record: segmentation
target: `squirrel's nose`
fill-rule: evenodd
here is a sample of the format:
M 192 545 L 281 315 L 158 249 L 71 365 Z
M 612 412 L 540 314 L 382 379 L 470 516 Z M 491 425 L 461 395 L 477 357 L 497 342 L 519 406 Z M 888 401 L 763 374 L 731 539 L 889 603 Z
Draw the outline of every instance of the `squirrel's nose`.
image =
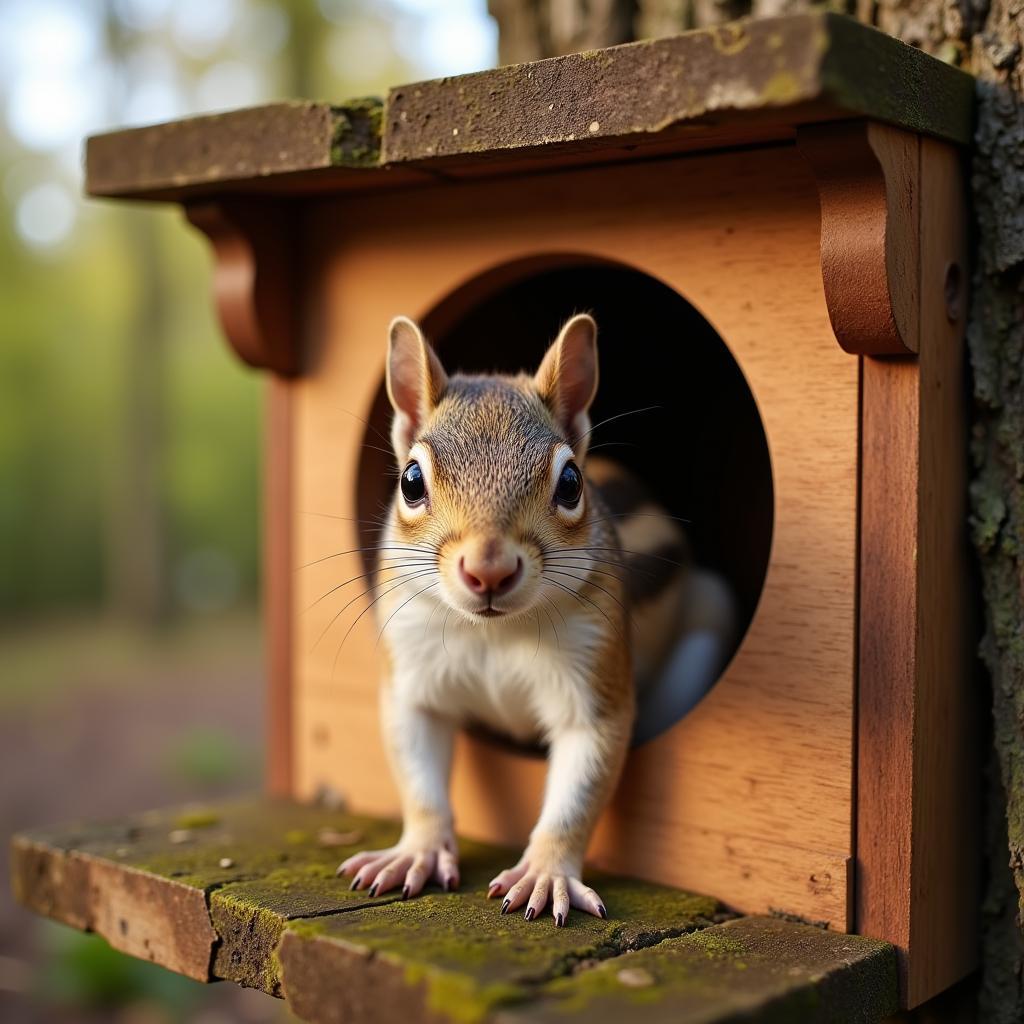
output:
M 488 560 L 467 560 L 466 556 L 461 557 L 458 564 L 460 579 L 474 593 L 481 595 L 489 593 L 493 596 L 499 596 L 511 590 L 521 577 L 523 569 L 522 559 L 510 553 L 500 558 Z

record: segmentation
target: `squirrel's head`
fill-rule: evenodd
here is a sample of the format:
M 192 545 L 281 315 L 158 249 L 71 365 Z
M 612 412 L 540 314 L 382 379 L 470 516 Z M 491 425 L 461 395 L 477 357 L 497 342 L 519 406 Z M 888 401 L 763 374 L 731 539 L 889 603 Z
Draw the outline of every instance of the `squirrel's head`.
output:
M 545 589 L 544 554 L 585 544 L 590 524 L 582 470 L 590 430 L 589 409 L 598 385 L 596 324 L 589 315 L 575 315 L 565 324 L 534 375 L 448 375 L 415 322 L 400 316 L 390 325 L 386 388 L 394 410 L 391 438 L 400 471 L 393 520 L 396 542 L 432 551 L 439 570 L 438 590 L 445 603 L 473 619 L 530 611 L 547 589 L 552 596 L 572 580 L 552 577 Z

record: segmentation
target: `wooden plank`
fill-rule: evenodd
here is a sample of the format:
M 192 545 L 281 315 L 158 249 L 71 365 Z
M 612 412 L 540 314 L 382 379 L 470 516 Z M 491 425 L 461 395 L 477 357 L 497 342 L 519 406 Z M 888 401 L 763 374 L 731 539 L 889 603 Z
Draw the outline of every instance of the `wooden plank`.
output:
M 963 380 L 964 199 L 957 153 L 924 139 L 921 166 L 921 343 L 918 361 L 864 360 L 862 419 L 859 719 L 858 732 L 856 930 L 892 941 L 900 950 L 902 994 L 906 1005 L 918 1005 L 964 976 L 976 962 L 978 889 L 975 851 L 954 837 L 978 834 L 975 791 L 979 772 L 974 744 L 978 711 L 971 689 L 966 520 L 966 434 Z M 959 265 L 960 290 L 952 318 L 946 296 L 948 267 Z
M 914 780 L 911 949 L 908 1001 L 913 1006 L 941 992 L 977 967 L 981 899 L 980 844 L 971 839 L 983 833 L 978 795 L 981 784 L 980 730 L 985 710 L 975 679 L 974 644 L 978 631 L 969 563 L 967 490 L 968 432 L 965 345 L 968 271 L 966 197 L 961 154 L 952 148 L 927 139 L 922 140 L 922 348 L 920 360 L 920 533 L 917 552 L 920 595 L 917 631 L 919 668 L 915 715 Z
M 439 325 L 456 321 L 495 290 L 548 268 L 599 259 L 647 273 L 684 295 L 713 324 L 741 365 L 764 424 L 775 478 L 771 564 L 754 620 L 725 676 L 692 715 L 631 757 L 619 795 L 604 820 L 590 854 L 604 868 L 712 893 L 746 914 L 777 908 L 844 929 L 850 924 L 846 864 L 852 853 L 853 750 L 859 370 L 856 359 L 840 351 L 830 327 L 820 277 L 818 197 L 810 172 L 793 147 L 748 152 L 741 162 L 725 153 L 497 183 L 473 182 L 401 195 L 319 203 L 309 211 L 310 272 L 319 289 L 318 332 L 310 341 L 318 372 L 295 381 L 295 563 L 325 560 L 296 574 L 294 671 L 296 795 L 310 797 L 326 784 L 345 792 L 355 810 L 394 815 L 399 808 L 377 732 L 377 630 L 368 613 L 342 642 L 364 600 L 342 607 L 360 592 L 356 583 L 311 607 L 332 587 L 365 570 L 357 556 L 328 557 L 361 543 L 354 519 L 373 518 L 388 493 L 390 463 L 368 421 L 386 436 L 388 419 L 381 395 L 386 321 L 397 310 L 420 316 Z M 460 745 L 452 786 L 459 828 L 475 838 L 508 843 L 525 840 L 538 806 L 542 773 L 537 763 L 468 741 Z M 651 403 L 649 390 L 618 395 L 621 410 Z
M 266 640 L 267 689 L 266 694 L 267 732 L 265 786 L 270 795 L 287 798 L 293 790 L 294 744 L 292 673 L 294 561 L 292 540 L 293 508 L 293 420 L 290 385 L 286 379 L 271 375 L 268 379 L 264 425 L 263 542 L 263 617 Z
M 607 921 L 574 911 L 563 928 L 555 928 L 549 918 L 528 922 L 520 912 L 499 917 L 497 901 L 487 900 L 483 883 L 456 894 L 439 893 L 378 908 L 376 912 L 312 920 L 291 926 L 283 935 L 279 951 L 284 995 L 299 1018 L 315 1022 L 423 1020 L 479 1021 L 488 1018 L 497 1006 L 532 999 L 539 984 L 587 961 L 619 954 L 711 924 L 714 901 L 623 879 L 601 879 L 601 891 L 610 911 Z M 487 865 L 494 870 L 501 860 Z
M 818 102 L 815 121 L 863 117 L 967 144 L 970 140 L 972 78 L 885 34 L 846 17 L 824 12 L 810 12 L 700 28 L 678 35 L 446 79 L 397 87 L 391 91 L 386 106 L 382 158 L 388 164 L 413 163 L 449 172 L 471 154 L 494 162 L 500 156 L 541 146 L 548 150 L 587 139 L 640 141 L 643 136 L 702 121 L 742 122 L 760 110 L 791 126 L 802 122 L 786 117 L 791 109 Z
M 526 1021 L 548 1024 L 581 1018 L 595 1024 L 614 1024 L 626 1020 L 641 1020 L 646 1024 L 735 1024 L 757 1020 L 798 1021 L 802 1024 L 875 1024 L 895 1010 L 897 1003 L 897 975 L 894 951 L 888 944 L 829 932 L 777 919 L 750 917 L 709 928 L 604 962 L 594 969 L 554 981 L 545 988 L 540 1004 L 521 1010 L 512 1009 L 498 1014 L 498 1024 L 516 1024 Z
M 363 844 L 386 846 L 397 838 L 396 825 L 324 809 L 264 800 L 153 812 L 110 823 L 34 832 L 15 837 L 11 850 L 15 897 L 30 909 L 76 928 L 97 932 L 117 949 L 201 981 L 228 979 L 275 993 L 279 985 L 273 952 L 286 922 L 292 918 L 349 911 L 371 902 L 365 892 L 351 892 L 347 880 L 334 877 L 338 862 Z
M 89 194 L 107 196 L 171 192 L 183 196 L 187 190 L 252 179 L 261 181 L 302 171 L 338 167 L 360 168 L 378 164 L 382 107 L 380 100 L 364 100 L 336 105 L 299 100 L 188 118 L 176 121 L 93 136 L 86 142 L 86 189 Z
M 650 927 L 635 939 L 619 931 L 606 941 L 602 923 L 588 919 L 534 943 L 536 932 L 517 915 L 495 936 L 485 914 L 478 921 L 473 905 L 460 907 L 456 918 L 444 905 L 453 898 L 437 896 L 427 919 L 413 905 L 395 904 L 377 916 L 355 915 L 325 923 L 311 922 L 285 932 L 281 947 L 285 991 L 295 1014 L 312 1024 L 382 1024 L 399 1019 L 430 1022 L 491 1020 L 505 1024 L 567 1020 L 711 1023 L 797 1020 L 811 1024 L 873 1024 L 896 1008 L 896 970 L 893 948 L 884 943 L 770 918 L 748 918 L 696 930 L 678 924 L 687 933 L 673 939 Z
M 521 913 L 501 916 L 498 901 L 486 899 L 487 883 L 513 852 L 463 841 L 462 892 L 446 893 L 431 884 L 422 896 L 405 902 L 395 895 L 371 899 L 334 874 L 335 863 L 357 847 L 389 845 L 399 833 L 396 823 L 346 815 L 326 808 L 260 800 L 152 812 L 105 824 L 43 830 L 14 838 L 12 862 L 16 894 L 23 904 L 79 928 L 96 930 L 117 948 L 201 980 L 226 979 L 286 998 L 293 1013 L 310 1022 L 467 1021 L 573 1018 L 705 1021 L 771 1021 L 801 1011 L 801 1021 L 873 1022 L 895 1005 L 893 950 L 883 943 L 775 919 L 728 920 L 714 899 L 607 875 L 596 880 L 610 913 L 606 920 L 574 911 L 561 929 L 548 918 L 527 922 Z
M 400 831 L 394 822 L 343 814 L 328 808 L 259 800 L 231 804 L 160 811 L 109 823 L 39 831 L 16 837 L 11 851 L 15 895 L 25 906 L 76 928 L 95 931 L 120 950 L 200 980 L 226 979 L 276 995 L 281 994 L 277 949 L 283 934 L 296 922 L 313 921 L 312 931 L 338 928 L 341 916 L 368 909 L 359 927 L 386 935 L 396 920 L 385 908 L 402 898 L 398 892 L 373 899 L 334 874 L 337 863 L 358 849 L 393 845 Z M 495 944 L 496 960 L 518 950 L 535 966 L 557 958 L 558 935 L 564 946 L 591 955 L 629 947 L 711 923 L 720 908 L 713 899 L 611 877 L 602 880 L 602 893 L 611 913 L 607 921 L 572 913 L 568 927 L 556 931 L 552 922 L 522 923 L 518 940 L 500 945 L 512 919 L 500 917 L 500 902 L 486 900 L 487 882 L 507 864 L 512 851 L 463 841 L 462 893 L 443 894 L 431 883 L 425 897 L 405 903 L 404 920 L 423 921 L 428 946 L 475 920 L 477 946 Z M 475 963 L 471 957 L 462 967 L 472 973 Z
M 886 938 L 905 953 L 909 945 L 912 845 L 914 688 L 917 680 L 916 645 L 919 594 L 915 572 L 916 533 L 918 521 L 919 367 L 916 361 L 864 359 L 863 366 L 858 723 L 856 929 L 863 934 Z
M 819 11 L 697 29 L 672 37 L 395 88 L 382 112 L 379 101 L 355 100 L 343 104 L 281 103 L 97 136 L 89 140 L 86 153 L 86 190 L 93 195 L 175 200 L 240 191 L 308 192 L 320 179 L 333 189 L 399 187 L 427 175 L 500 174 L 543 160 L 636 159 L 649 143 L 667 139 L 677 152 L 696 144 L 708 147 L 792 137 L 797 125 L 861 116 L 965 144 L 971 141 L 973 82 L 967 74 L 854 20 Z

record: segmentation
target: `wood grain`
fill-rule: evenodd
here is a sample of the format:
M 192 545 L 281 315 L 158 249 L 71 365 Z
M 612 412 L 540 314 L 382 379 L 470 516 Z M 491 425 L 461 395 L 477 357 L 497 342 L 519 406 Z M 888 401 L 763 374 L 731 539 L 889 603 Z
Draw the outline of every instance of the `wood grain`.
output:
M 300 240 L 296 237 L 297 218 L 289 205 L 267 199 L 256 202 L 236 197 L 222 197 L 186 205 L 187 219 L 211 241 L 215 257 L 213 291 L 221 327 L 238 356 L 250 365 L 286 376 L 299 372 L 299 353 L 301 305 L 297 295 L 301 280 Z
M 12 846 L 12 873 L 17 899 L 30 909 L 76 928 L 100 934 L 114 949 L 142 959 L 153 961 L 197 981 L 209 981 L 209 965 L 217 936 L 211 925 L 203 890 L 167 877 L 160 877 L 69 846 L 65 847 L 34 837 L 16 837 Z
M 927 342 L 920 359 L 921 387 L 921 511 L 918 562 L 920 577 L 919 666 L 914 773 L 915 778 L 913 889 L 909 1002 L 913 1005 L 936 994 L 977 967 L 981 885 L 980 844 L 971 840 L 982 832 L 979 793 L 981 787 L 980 726 L 985 710 L 975 680 L 974 641 L 978 634 L 968 552 L 966 355 L 963 336 L 966 326 L 968 269 L 966 207 L 962 155 L 951 147 L 924 138 L 922 148 L 922 336 Z
M 948 304 L 946 290 L 949 266 L 959 265 L 959 281 L 966 282 L 963 185 L 956 151 L 929 140 L 921 141 L 921 348 L 919 360 L 864 360 L 861 525 L 856 930 L 892 941 L 900 949 L 904 1004 L 916 1006 L 964 976 L 976 963 L 978 874 L 974 843 L 962 837 L 978 835 L 977 703 L 972 696 L 969 664 L 971 627 L 966 528 L 966 435 L 963 375 L 964 295 Z
M 293 383 L 295 426 L 295 559 L 299 565 L 358 546 L 357 511 L 356 493 L 381 441 L 362 422 L 379 413 L 386 322 L 399 310 L 440 324 L 482 297 L 475 283 L 495 268 L 515 264 L 520 279 L 535 266 L 597 258 L 635 267 L 676 288 L 710 320 L 738 359 L 763 417 L 775 478 L 775 515 L 771 562 L 754 621 L 724 678 L 693 714 L 631 758 L 618 797 L 603 821 L 592 849 L 593 860 L 609 868 L 705 891 L 746 913 L 780 909 L 844 929 L 851 923 L 846 864 L 852 855 L 853 719 L 859 370 L 857 362 L 837 346 L 829 324 L 819 265 L 817 188 L 795 149 L 780 146 L 735 156 L 723 154 L 494 183 L 462 183 L 390 196 L 319 202 L 309 213 L 311 293 L 319 297 L 309 374 Z M 344 791 L 355 809 L 392 814 L 398 806 L 376 732 L 376 629 L 367 614 L 339 647 L 359 602 L 329 627 L 345 600 L 318 596 L 362 569 L 357 558 L 340 555 L 298 572 L 294 608 L 295 791 L 307 797 L 326 784 Z M 461 744 L 453 791 L 460 830 L 472 837 L 523 840 L 540 799 L 540 765 L 467 740 Z
M 218 193 L 302 194 L 312 189 L 387 189 L 406 185 L 415 174 L 438 176 L 521 173 L 531 165 L 631 159 L 651 146 L 676 153 L 693 148 L 745 144 L 792 137 L 797 125 L 864 117 L 969 145 L 972 137 L 973 81 L 967 73 L 852 19 L 816 10 L 702 28 L 664 38 L 393 88 L 383 109 L 372 99 L 329 104 L 305 102 L 281 103 L 93 136 L 86 148 L 86 189 L 91 194 L 182 200 Z
M 267 745 L 264 783 L 269 794 L 287 797 L 293 790 L 294 742 L 293 732 L 294 704 L 292 685 L 293 601 L 294 560 L 292 537 L 294 519 L 293 440 L 293 418 L 290 383 L 282 378 L 273 376 L 268 379 L 264 424 L 263 543 L 263 609 L 266 650 L 267 691 L 266 696 Z
M 773 918 L 743 918 L 720 923 L 721 908 L 710 898 L 610 875 L 600 879 L 608 919 L 572 912 L 565 928 L 555 928 L 550 918 L 528 922 L 521 913 L 501 917 L 499 901 L 486 899 L 487 882 L 518 851 L 464 842 L 461 892 L 445 892 L 431 882 L 415 900 L 402 900 L 397 892 L 373 898 L 335 876 L 334 865 L 364 844 L 387 845 L 398 836 L 398 822 L 352 816 L 330 808 L 259 799 L 153 811 L 100 824 L 50 828 L 16 836 L 10 853 L 15 893 L 21 905 L 79 929 L 94 929 L 122 951 L 203 981 L 227 980 L 287 999 L 288 1010 L 302 1020 L 367 1024 L 372 1021 L 491 1022 L 543 1018 L 602 1020 L 701 1020 L 705 1023 L 790 1018 L 833 1024 L 873 1021 L 896 1005 L 895 951 L 888 944 Z M 646 982 L 642 1007 L 635 1004 L 626 968 Z M 594 976 L 599 962 L 623 983 Z
M 815 172 L 821 200 L 821 266 L 830 319 L 838 341 L 847 352 L 868 355 L 903 355 L 916 352 L 919 346 L 919 136 L 870 121 L 809 126 L 798 130 L 798 147 Z

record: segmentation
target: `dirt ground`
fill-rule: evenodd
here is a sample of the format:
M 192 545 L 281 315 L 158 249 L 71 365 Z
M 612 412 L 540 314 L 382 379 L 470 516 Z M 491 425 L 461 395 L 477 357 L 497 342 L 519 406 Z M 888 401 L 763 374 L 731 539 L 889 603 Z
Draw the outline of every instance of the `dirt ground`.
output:
M 0 630 L 0 856 L 5 884 L 0 887 L 0 1019 L 6 1024 L 81 1024 L 112 1021 L 118 1024 L 216 1024 L 282 1021 L 290 1018 L 279 1000 L 224 984 L 203 986 L 115 953 L 100 940 L 39 919 L 14 904 L 9 891 L 7 846 L 11 833 L 27 827 L 115 816 L 156 806 L 257 790 L 260 784 L 263 726 L 263 681 L 257 620 L 252 614 L 225 621 L 179 627 L 159 636 L 143 636 L 110 621 Z

